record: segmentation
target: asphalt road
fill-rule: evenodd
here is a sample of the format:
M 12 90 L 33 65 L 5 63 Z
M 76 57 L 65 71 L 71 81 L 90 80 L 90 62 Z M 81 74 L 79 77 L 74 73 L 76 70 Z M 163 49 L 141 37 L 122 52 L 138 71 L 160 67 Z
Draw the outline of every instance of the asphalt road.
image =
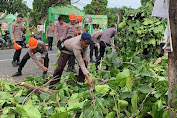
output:
M 18 77 L 12 77 L 12 73 L 13 75 L 16 71 L 17 73 L 18 67 L 13 67 L 11 63 L 12 61 L 13 56 L 15 51 L 14 49 L 8 49 L 6 50 L 0 50 L 0 78 L 11 79 L 15 80 L 16 81 L 21 81 L 26 80 L 24 79 L 28 76 L 41 76 L 43 71 L 36 65 L 32 59 L 29 59 L 26 64 L 22 71 L 23 75 Z M 53 63 L 57 61 L 56 52 L 57 54 L 57 48 L 55 45 L 53 48 L 53 51 L 48 51 L 49 55 L 49 60 L 50 58 L 49 64 L 48 75 L 51 75 L 54 71 L 56 67 L 53 66 Z M 28 48 L 24 48 L 22 49 L 21 58 L 26 54 L 26 53 L 29 49 Z M 40 58 L 41 53 L 36 53 L 37 58 Z M 68 74 L 68 72 L 64 72 L 64 74 Z M 67 67 L 66 65 L 65 69 Z M 77 65 L 76 69 L 78 67 Z

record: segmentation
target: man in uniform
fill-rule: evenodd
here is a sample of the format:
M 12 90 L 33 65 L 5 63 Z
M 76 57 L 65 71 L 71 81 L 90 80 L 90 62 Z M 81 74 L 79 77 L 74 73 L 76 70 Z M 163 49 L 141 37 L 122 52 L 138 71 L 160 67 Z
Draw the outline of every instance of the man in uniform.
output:
M 23 17 L 22 14 L 18 14 L 17 16 L 17 20 L 12 23 L 11 26 L 11 30 L 10 35 L 11 33 L 11 39 L 12 39 L 14 43 L 16 43 L 21 46 L 23 46 L 22 31 L 26 30 L 25 29 L 25 28 L 22 24 Z M 13 57 L 12 65 L 15 67 L 16 67 L 18 66 L 20 61 L 21 49 L 17 50 L 16 50 Z
M 30 49 L 23 58 L 20 64 L 19 65 L 18 72 L 17 72 L 11 76 L 14 77 L 22 75 L 22 69 L 26 63 L 29 58 L 30 60 L 30 56 L 34 61 L 43 71 L 43 76 L 41 77 L 45 78 L 46 73 L 47 74 L 49 62 L 48 54 L 45 43 L 41 41 L 36 39 L 33 37 L 31 37 L 29 41 L 29 47 Z M 41 53 L 41 59 L 40 57 L 39 61 L 35 55 L 36 52 L 37 54 L 37 52 Z M 43 59 L 44 61 L 44 66 L 43 63 Z
M 97 60 L 98 56 L 98 50 L 97 41 L 101 36 L 103 32 L 94 32 L 96 33 L 92 34 L 92 36 L 91 36 L 93 40 L 90 45 L 90 62 L 93 63 L 94 63 L 93 56 L 93 50 L 95 50 L 95 56 Z
M 97 60 L 95 65 L 97 70 L 98 68 L 98 66 L 100 63 L 101 58 L 103 57 L 105 52 L 105 48 L 108 46 L 111 46 L 111 39 L 114 35 L 114 39 L 115 49 L 118 50 L 119 49 L 117 45 L 117 33 L 116 26 L 112 25 L 114 26 L 111 26 L 111 28 L 106 29 L 103 33 L 100 39 L 100 43 L 99 41 L 100 47 L 100 54 Z M 108 69 L 108 66 L 105 68 Z
M 83 20 L 82 16 L 78 15 L 80 16 L 77 16 L 76 21 L 76 23 L 79 27 L 80 32 L 82 33 L 82 20 Z
M 50 24 L 47 28 L 46 33 L 46 37 L 48 40 L 48 50 L 52 50 L 52 46 L 54 33 L 54 29 L 52 25 L 52 21 L 50 21 Z
M 86 77 L 90 86 L 92 85 L 92 80 L 88 75 L 89 72 L 86 67 L 87 67 L 88 61 L 86 56 L 87 54 L 87 48 L 92 40 L 90 34 L 89 34 L 86 32 L 85 32 L 78 36 L 69 39 L 64 42 L 64 47 L 62 48 L 60 56 L 57 61 L 58 65 L 54 72 L 53 76 L 54 80 L 50 82 L 50 88 L 53 88 L 53 85 L 60 81 L 60 78 L 62 75 L 63 70 L 67 62 L 72 55 L 74 55 L 76 58 L 80 67 L 79 72 L 79 76 L 78 74 L 77 81 L 80 82 L 84 82 L 85 78 Z
M 54 32 L 55 36 L 55 42 L 57 42 L 57 46 L 60 51 L 62 48 L 61 43 L 62 45 L 62 39 L 63 41 L 62 37 L 63 39 L 63 34 L 67 27 L 67 25 L 64 21 L 63 23 L 63 20 L 61 15 L 58 19 L 58 21 L 55 25 L 55 34 Z
M 66 40 L 74 37 L 79 35 L 80 33 L 78 25 L 76 23 L 76 15 L 75 14 L 71 14 L 69 18 L 70 19 L 70 23 L 67 27 L 67 28 L 64 33 L 63 38 L 63 40 Z M 74 55 L 72 56 L 71 56 L 69 60 L 68 65 L 67 71 L 72 71 L 70 72 L 76 73 L 75 66 L 75 59 Z

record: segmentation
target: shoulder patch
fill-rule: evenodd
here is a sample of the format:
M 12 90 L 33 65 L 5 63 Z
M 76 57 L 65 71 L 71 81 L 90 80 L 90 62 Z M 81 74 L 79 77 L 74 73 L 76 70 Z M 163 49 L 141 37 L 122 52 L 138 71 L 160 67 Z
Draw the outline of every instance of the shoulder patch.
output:
M 30 50 L 32 51 L 30 51 L 31 55 L 34 55 L 34 51 Z

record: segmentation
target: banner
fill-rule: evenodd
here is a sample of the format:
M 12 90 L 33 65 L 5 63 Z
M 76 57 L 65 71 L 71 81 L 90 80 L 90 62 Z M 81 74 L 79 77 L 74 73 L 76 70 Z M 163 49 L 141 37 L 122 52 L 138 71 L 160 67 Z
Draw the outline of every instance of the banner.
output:
M 155 0 L 154 8 L 153 9 L 152 16 L 164 18 L 168 18 L 168 10 L 169 0 Z
M 37 25 L 37 30 L 38 32 L 42 31 L 44 34 L 45 30 L 44 25 Z
M 105 15 L 86 15 L 84 18 L 84 24 L 107 24 L 107 16 Z
M 164 33 L 164 39 L 163 43 L 165 43 L 165 46 L 162 48 L 166 51 L 164 52 L 172 52 L 173 50 L 172 44 L 172 40 L 170 27 L 169 17 L 168 19 L 168 23 L 166 29 Z

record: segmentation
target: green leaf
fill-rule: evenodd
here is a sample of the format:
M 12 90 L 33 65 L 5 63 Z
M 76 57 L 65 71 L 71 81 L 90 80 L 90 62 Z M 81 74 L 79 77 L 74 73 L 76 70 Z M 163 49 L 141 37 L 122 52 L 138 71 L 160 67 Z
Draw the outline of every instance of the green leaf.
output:
M 111 112 L 107 114 L 106 117 L 107 118 L 114 118 L 116 114 L 116 112 Z
M 170 113 L 169 110 L 165 110 L 167 111 L 164 111 L 162 118 L 169 118 L 170 117 Z
M 41 93 L 40 96 L 41 99 L 46 101 L 49 100 L 49 96 L 51 96 L 47 93 Z
M 86 101 L 80 102 L 77 100 L 73 101 L 72 103 L 70 102 L 68 103 L 69 107 L 67 107 L 67 111 L 74 111 L 80 109 L 82 109 L 84 104 L 87 100 L 88 99 L 84 100 Z
M 107 85 L 97 85 L 96 87 L 95 85 L 95 90 L 100 93 L 105 94 L 109 91 L 110 87 Z
M 29 104 L 25 104 L 24 107 L 23 107 L 29 117 L 30 118 L 41 118 L 41 115 L 38 109 L 33 105 Z
M 57 113 L 52 115 L 50 118 L 67 118 L 68 117 L 68 113 L 66 112 L 60 112 L 62 113 Z
M 124 100 L 118 100 L 119 104 L 121 108 L 123 107 L 127 107 L 128 106 L 128 102 Z
M 122 79 L 127 77 L 130 76 L 130 72 L 129 69 L 124 69 L 123 72 L 118 73 L 118 76 L 117 74 L 116 79 Z
M 126 22 L 124 21 L 119 24 L 119 28 L 124 28 L 122 27 L 126 26 Z
M 141 85 L 139 89 L 142 93 L 148 93 L 152 91 L 152 88 L 147 85 Z
M 132 107 L 134 111 L 137 111 L 137 105 L 138 97 L 137 93 L 134 93 L 131 99 L 131 101 Z
M 136 40 L 137 44 L 138 43 L 142 41 L 139 39 Z
M 70 79 L 74 78 L 75 77 L 74 73 L 70 73 L 68 77 Z
M 129 57 L 130 57 L 134 56 L 134 52 L 130 51 L 132 52 L 129 52 Z
M 27 98 L 26 100 L 25 99 L 26 97 L 15 97 L 14 99 L 20 104 L 28 100 L 29 98 Z M 25 100 L 25 101 L 24 100 Z
M 11 114 L 2 115 L 1 118 L 15 118 L 15 113 L 9 113 Z
M 11 91 L 11 89 L 9 85 L 7 84 L 5 84 L 4 87 L 5 91 Z
M 103 100 L 104 102 L 104 99 L 102 98 L 96 98 L 96 101 L 102 109 L 105 109 L 104 104 Z
M 23 109 L 21 105 L 17 105 L 16 109 L 16 113 L 17 111 L 20 115 L 20 118 L 29 118 L 25 110 L 24 111 L 24 107 Z
M 49 96 L 50 100 L 55 101 L 56 101 L 56 93 L 51 93 L 50 98 Z
M 20 97 L 22 95 L 23 91 L 23 89 L 20 89 L 14 97 Z
M 155 118 L 161 118 L 163 114 L 163 110 L 162 108 L 159 112 L 158 109 L 158 105 L 156 104 L 154 104 L 152 108 L 152 117 Z
M 130 77 L 130 73 L 129 69 L 124 69 L 123 72 L 118 73 L 115 80 L 115 83 L 121 86 L 122 88 L 125 87 L 126 83 L 126 79 L 129 75 Z
M 126 78 L 126 85 L 129 91 L 132 92 L 132 87 L 131 76 L 130 76 Z
M 120 94 L 120 99 L 122 99 L 131 98 L 132 96 L 130 92 L 122 92 L 124 93 Z
M 95 111 L 94 113 L 94 117 L 97 118 L 103 118 L 103 116 L 102 111 L 100 114 L 100 111 Z M 97 108 L 97 110 L 98 110 L 98 109 Z
M 156 40 L 155 39 L 151 39 L 149 42 L 149 44 L 151 44 L 155 46 L 156 44 Z
M 63 107 L 58 108 L 60 107 L 56 107 L 55 110 L 56 111 L 58 112 L 56 113 L 61 112 L 67 112 L 65 108 Z
M 124 88 L 126 85 L 126 79 L 124 79 L 120 82 L 119 86 L 122 88 Z
M 143 23 L 145 25 L 152 24 L 154 22 L 150 21 L 152 20 L 148 18 L 147 17 Z
M 12 97 L 12 95 L 7 92 L 4 92 L 0 91 L 0 99 L 3 100 L 8 99 Z

